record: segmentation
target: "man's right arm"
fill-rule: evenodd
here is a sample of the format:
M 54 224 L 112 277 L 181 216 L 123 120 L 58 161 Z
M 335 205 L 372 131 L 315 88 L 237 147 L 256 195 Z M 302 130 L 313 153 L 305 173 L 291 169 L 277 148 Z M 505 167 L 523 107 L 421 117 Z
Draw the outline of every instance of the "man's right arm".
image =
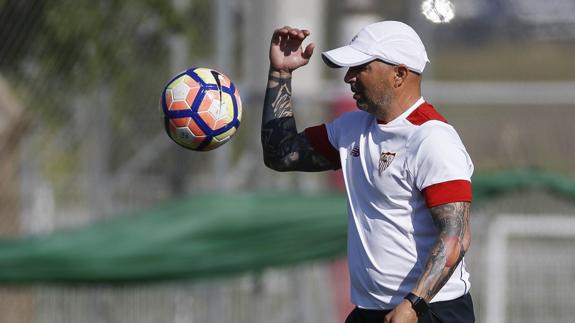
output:
M 270 69 L 263 110 L 261 138 L 264 156 L 264 162 L 267 167 L 279 171 L 309 171 L 309 172 L 333 169 L 333 165 L 325 158 L 320 154 L 316 152 L 303 132 L 298 134 L 292 108 L 291 91 L 291 72 L 287 72 Z
M 261 137 L 265 163 L 269 168 L 279 171 L 320 171 L 334 168 L 332 164 L 312 147 L 304 133 L 298 133 L 293 115 L 291 95 L 291 83 L 292 71 L 307 64 L 313 52 L 314 46 L 312 42 L 303 49 L 301 45 L 303 41 L 310 33 L 306 30 L 301 30 L 285 26 L 274 31 L 270 46 L 270 68 L 263 110 Z

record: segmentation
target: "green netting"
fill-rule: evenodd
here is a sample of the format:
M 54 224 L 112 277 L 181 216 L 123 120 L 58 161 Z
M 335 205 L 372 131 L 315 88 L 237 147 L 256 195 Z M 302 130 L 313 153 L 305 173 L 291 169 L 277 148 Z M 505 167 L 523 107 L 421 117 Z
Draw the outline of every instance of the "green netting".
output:
M 9 241 L 0 241 L 0 281 L 9 282 L 53 281 L 99 282 L 156 280 L 182 278 L 191 278 L 195 279 L 232 274 L 309 260 L 327 258 L 342 254 L 345 250 L 346 203 L 340 195 L 326 195 L 308 196 L 293 194 L 239 194 L 227 195 L 212 194 L 197 196 L 192 199 L 163 204 L 148 210 L 118 217 L 80 229 L 55 233 L 48 236 Z
M 268 267 L 285 265 L 340 256 L 345 253 L 346 226 L 346 203 L 343 194 L 311 195 L 277 193 L 273 194 L 246 193 L 242 194 L 206 194 L 186 200 L 170 202 L 145 210 L 115 217 L 86 227 L 54 233 L 50 235 L 0 241 L 0 282 L 81 282 L 86 283 L 148 281 L 185 278 L 198 279 L 223 276 L 264 269 Z M 575 200 L 575 182 L 559 175 L 529 171 L 514 171 L 474 177 L 474 197 L 476 203 L 509 192 L 530 188 L 545 189 Z
M 575 181 L 568 177 L 559 174 L 537 170 L 521 169 L 507 171 L 487 175 L 487 174 L 473 177 L 473 190 L 474 202 L 482 202 L 490 198 L 496 197 L 505 193 L 529 189 L 543 190 L 570 199 L 575 199 Z

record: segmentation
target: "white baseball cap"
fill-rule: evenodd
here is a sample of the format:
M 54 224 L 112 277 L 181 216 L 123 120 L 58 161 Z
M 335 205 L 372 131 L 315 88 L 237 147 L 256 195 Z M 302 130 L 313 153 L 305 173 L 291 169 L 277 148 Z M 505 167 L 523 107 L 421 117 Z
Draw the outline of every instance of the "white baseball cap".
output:
M 327 65 L 333 67 L 348 67 L 357 66 L 378 59 L 393 65 L 405 64 L 409 69 L 418 73 L 422 73 L 426 65 L 429 61 L 425 48 L 420 38 L 414 30 L 406 24 L 398 21 L 384 21 L 371 24 L 363 28 L 354 36 L 349 45 L 330 50 L 322 53 L 322 58 Z

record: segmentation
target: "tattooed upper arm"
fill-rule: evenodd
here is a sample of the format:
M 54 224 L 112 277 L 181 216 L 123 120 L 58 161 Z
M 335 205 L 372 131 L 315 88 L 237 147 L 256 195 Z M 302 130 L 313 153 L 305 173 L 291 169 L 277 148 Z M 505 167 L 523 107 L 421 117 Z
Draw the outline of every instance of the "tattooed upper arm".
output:
M 291 73 L 275 71 L 270 71 L 264 104 L 261 133 L 261 138 L 264 155 L 264 163 L 269 167 L 275 170 L 282 171 L 298 170 L 299 171 L 319 171 L 333 169 L 333 165 L 325 158 L 314 150 L 304 133 L 298 133 L 293 114 L 291 96 Z
M 436 226 L 439 230 L 441 236 L 449 237 L 457 240 L 461 246 L 462 253 L 466 252 L 469 247 L 471 234 L 470 233 L 470 227 L 469 223 L 470 219 L 470 202 L 454 202 L 432 207 L 430 210 L 433 221 Z

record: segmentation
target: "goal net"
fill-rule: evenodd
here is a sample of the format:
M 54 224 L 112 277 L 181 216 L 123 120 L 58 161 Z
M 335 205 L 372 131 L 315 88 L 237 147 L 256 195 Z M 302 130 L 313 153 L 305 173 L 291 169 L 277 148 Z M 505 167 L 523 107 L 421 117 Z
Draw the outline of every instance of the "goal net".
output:
M 547 215 L 500 215 L 492 222 L 488 234 L 485 258 L 487 271 L 484 297 L 485 311 L 483 321 L 491 323 L 536 322 L 572 322 L 575 312 L 575 304 L 572 297 L 572 288 L 575 284 L 575 255 L 572 250 L 575 245 L 575 216 Z

